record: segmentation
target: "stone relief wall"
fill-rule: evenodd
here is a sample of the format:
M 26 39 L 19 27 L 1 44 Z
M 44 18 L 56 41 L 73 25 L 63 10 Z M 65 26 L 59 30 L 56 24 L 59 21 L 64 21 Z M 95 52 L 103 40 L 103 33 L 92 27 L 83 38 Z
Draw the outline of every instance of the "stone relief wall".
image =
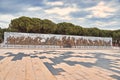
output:
M 63 47 L 70 47 L 68 48 L 75 46 L 73 47 L 80 46 L 111 46 L 112 44 L 112 38 L 97 37 L 93 37 L 79 36 L 63 35 L 46 34 L 41 34 L 25 33 L 9 32 L 5 32 L 4 35 L 4 44 L 7 45 L 51 45 Z

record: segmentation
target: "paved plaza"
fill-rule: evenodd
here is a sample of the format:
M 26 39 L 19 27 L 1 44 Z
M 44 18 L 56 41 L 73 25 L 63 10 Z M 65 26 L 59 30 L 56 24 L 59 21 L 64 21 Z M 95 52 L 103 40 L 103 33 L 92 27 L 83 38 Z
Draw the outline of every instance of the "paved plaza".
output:
M 42 50 L 35 49 L 37 50 L 13 49 L 0 49 L 0 80 L 120 80 L 120 50 L 76 50 L 70 50 L 72 49 L 63 50 L 57 49 L 59 50 L 51 49 L 46 49 Z

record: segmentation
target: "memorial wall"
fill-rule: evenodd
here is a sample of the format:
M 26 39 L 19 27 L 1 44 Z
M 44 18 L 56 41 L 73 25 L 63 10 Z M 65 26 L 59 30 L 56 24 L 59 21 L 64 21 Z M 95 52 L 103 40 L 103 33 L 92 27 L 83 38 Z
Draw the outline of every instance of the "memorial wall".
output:
M 81 36 L 65 35 L 48 34 L 42 34 L 30 33 L 26 33 L 10 32 L 5 32 L 4 35 L 4 43 L 2 44 L 7 45 L 28 45 L 43 46 L 58 46 L 64 48 L 70 48 L 74 47 L 75 48 L 79 46 L 112 46 L 112 38 L 104 37 L 95 37 Z

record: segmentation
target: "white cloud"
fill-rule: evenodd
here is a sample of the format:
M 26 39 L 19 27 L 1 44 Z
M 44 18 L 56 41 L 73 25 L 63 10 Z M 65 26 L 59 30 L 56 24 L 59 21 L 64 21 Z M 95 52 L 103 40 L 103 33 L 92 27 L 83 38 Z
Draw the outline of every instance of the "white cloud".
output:
M 13 15 L 7 14 L 0 14 L 0 21 L 7 21 L 7 22 L 12 19 L 15 18 Z
M 101 1 L 103 2 L 98 3 L 96 6 L 89 8 L 86 9 L 86 11 L 91 11 L 93 13 L 87 17 L 89 18 L 94 17 L 103 18 L 113 15 L 114 12 L 116 12 L 116 8 L 114 8 L 109 5 L 105 4 L 105 2 Z
M 69 16 L 61 16 L 48 14 L 48 15 L 43 18 L 46 18 L 52 20 L 54 22 L 59 21 L 64 21 L 62 22 L 71 20 L 73 19 Z M 57 22 L 57 23 L 58 23 L 59 22 Z
M 26 9 L 29 11 L 37 11 L 41 10 L 41 7 L 30 7 Z
M 12 15 L 8 14 L 0 14 L 0 27 L 3 28 L 7 28 L 11 20 L 11 19 L 16 18 Z
M 8 28 L 8 23 L 2 22 L 0 20 L 0 28 Z
M 116 21 L 104 22 L 97 21 L 95 24 L 98 26 L 103 27 L 110 26 L 113 25 L 111 26 L 118 24 L 118 22 Z
M 51 9 L 45 10 L 46 14 L 51 15 L 57 15 L 54 17 L 52 17 L 58 19 L 58 20 L 62 19 L 60 20 L 68 20 L 66 21 L 72 20 L 72 16 L 71 18 L 69 14 L 72 12 L 75 12 L 79 10 L 76 6 L 72 6 L 74 7 L 68 7 L 62 8 L 56 7 Z
M 74 12 L 78 10 L 78 8 L 74 7 L 70 7 L 62 8 L 56 7 L 51 9 L 45 10 L 46 13 L 51 14 L 57 14 L 61 16 L 69 15 L 69 13 Z
M 60 1 L 55 1 L 57 2 L 46 2 L 47 5 L 58 6 L 60 6 L 64 4 L 64 3 Z
M 77 19 L 83 22 L 87 19 L 84 18 L 79 18 Z
M 60 16 L 56 18 L 63 20 L 68 20 L 68 21 L 73 19 L 69 16 Z
M 107 22 L 98 21 L 94 22 L 94 24 L 92 24 L 92 25 L 101 29 L 112 30 L 114 30 L 119 29 L 118 25 L 119 27 L 119 22 L 117 21 L 111 21 Z
M 62 19 L 68 20 L 72 20 L 73 19 L 69 16 L 66 16 Z
M 119 15 L 120 7 L 118 2 L 113 0 L 111 1 L 107 1 L 103 0 L 98 3 L 97 4 L 93 1 L 93 5 L 94 4 L 96 4 L 96 5 L 92 7 L 86 7 L 90 5 L 91 5 L 92 2 L 88 0 L 80 1 L 69 1 L 57 0 L 53 2 L 49 2 L 49 0 L 44 0 L 41 6 L 41 3 L 33 6 L 30 6 L 34 4 L 35 3 L 27 4 L 13 4 L 15 3 L 10 1 L 6 2 L 3 0 L 6 5 L 4 5 L 0 6 L 1 7 L 6 10 L 1 10 L 0 13 L 0 27 L 8 27 L 9 23 L 10 23 L 11 19 L 17 18 L 21 16 L 36 17 L 43 19 L 49 19 L 56 23 L 61 22 L 68 21 L 66 22 L 71 22 L 78 25 L 83 25 L 83 27 L 89 27 L 94 26 L 102 28 L 106 28 L 110 29 L 111 28 L 115 29 L 115 24 L 119 29 L 120 22 L 119 24 L 120 18 L 119 20 Z M 105 22 L 104 18 L 106 18 L 106 17 L 109 18 L 109 16 L 112 16 L 111 19 L 112 17 L 111 21 L 114 21 L 112 22 L 108 22 L 109 20 L 106 20 Z M 11 3 L 14 5 L 17 5 L 18 9 L 17 7 L 18 10 L 14 9 L 14 7 L 8 5 Z M 86 16 L 82 13 L 79 12 L 81 11 L 88 12 L 88 14 L 85 14 Z M 78 13 L 77 14 L 73 14 L 74 16 L 70 15 L 71 12 Z M 53 8 L 46 9 L 44 9 L 49 7 L 51 6 Z M 3 11 L 7 11 L 6 14 L 1 14 L 5 12 Z M 103 20 L 101 19 L 100 20 L 96 18 L 101 18 L 103 18 Z M 112 15 L 116 15 L 116 17 L 113 17 Z M 10 6 L 7 9 L 6 6 Z M 86 4 L 87 2 L 87 5 L 83 5 Z M 76 15 L 79 14 L 81 15 L 79 16 L 80 15 Z M 34 7 L 37 6 L 39 7 Z M 91 19 L 94 18 L 96 19 Z M 98 20 L 99 22 L 97 22 Z M 14 10 L 11 10 L 12 9 Z M 11 12 L 8 12 L 9 11 Z M 77 16 L 79 17 L 76 17 Z M 110 26 L 112 27 L 109 27 Z M 9 2 L 9 4 L 8 3 Z

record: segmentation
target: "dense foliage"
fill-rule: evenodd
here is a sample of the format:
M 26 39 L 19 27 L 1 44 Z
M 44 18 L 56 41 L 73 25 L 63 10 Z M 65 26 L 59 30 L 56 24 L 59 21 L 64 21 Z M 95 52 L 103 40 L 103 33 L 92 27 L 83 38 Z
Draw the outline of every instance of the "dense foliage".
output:
M 0 40 L 2 43 L 3 39 L 3 33 L 6 31 L 24 32 L 29 33 L 38 33 L 53 34 L 60 34 L 73 35 L 88 36 L 104 37 L 112 37 L 113 39 L 113 41 L 115 41 L 119 42 L 120 38 L 120 30 L 113 30 L 115 31 L 107 30 L 101 30 L 97 28 L 93 27 L 95 28 L 84 28 L 80 26 L 75 25 L 71 23 L 64 22 L 60 23 L 57 24 L 47 19 L 42 20 L 38 18 L 31 18 L 23 16 L 12 20 L 11 21 L 11 22 L 8 28 L 6 29 L 0 29 Z

